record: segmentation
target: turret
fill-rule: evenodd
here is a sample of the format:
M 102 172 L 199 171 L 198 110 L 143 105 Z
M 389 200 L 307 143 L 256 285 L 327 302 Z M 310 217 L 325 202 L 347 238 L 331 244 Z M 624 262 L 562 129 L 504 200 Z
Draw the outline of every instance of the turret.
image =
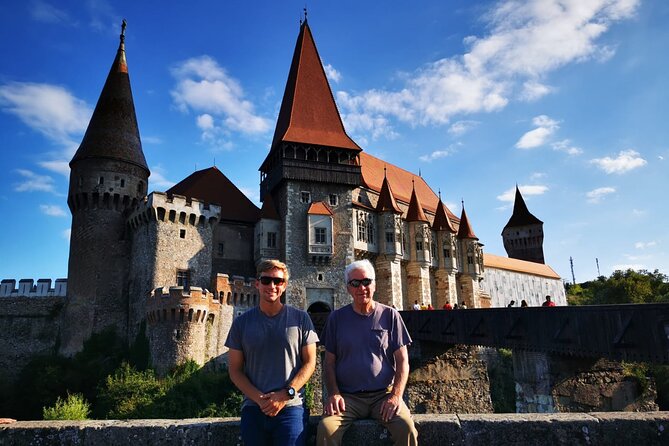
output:
M 406 216 L 406 220 L 408 228 L 408 232 L 410 259 L 407 263 L 406 271 L 407 273 L 407 287 L 408 295 L 420 302 L 427 304 L 432 302 L 432 294 L 430 276 L 432 238 L 428 220 L 422 208 L 420 201 L 417 196 L 414 183 L 412 188 L 412 192 Z M 410 302 L 406 302 L 407 307 Z
M 61 352 L 70 356 L 81 349 L 85 340 L 92 334 L 111 326 L 124 339 L 127 330 L 128 292 L 126 287 L 129 262 L 130 245 L 125 228 L 125 218 L 146 194 L 149 172 L 142 150 L 126 61 L 124 40 L 126 23 L 123 21 L 119 47 L 82 142 L 70 163 L 71 170 L 68 197 L 68 204 L 72 214 L 72 222 L 68 271 L 68 297 L 64 315 L 69 324 L 64 324 L 61 342 Z
M 504 246 L 509 257 L 522 260 L 531 261 L 537 263 L 545 263 L 543 249 L 543 222 L 529 212 L 518 186 L 516 187 L 513 213 L 503 230 L 502 234 Z

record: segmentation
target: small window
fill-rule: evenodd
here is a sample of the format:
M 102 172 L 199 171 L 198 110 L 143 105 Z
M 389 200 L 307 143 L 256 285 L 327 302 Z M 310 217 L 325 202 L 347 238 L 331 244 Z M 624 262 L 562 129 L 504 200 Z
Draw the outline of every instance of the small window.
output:
M 450 258 L 451 256 L 451 252 L 449 248 L 448 247 L 444 247 L 443 252 L 444 254 L 444 258 Z
M 104 184 L 104 177 L 100 176 L 102 177 L 99 177 L 99 181 L 98 184 L 100 185 Z
M 120 187 L 125 187 L 125 179 L 121 179 L 120 182 Z
M 418 251 L 422 251 L 423 249 L 423 241 L 421 240 L 416 240 L 416 250 Z
M 185 288 L 183 289 L 188 289 L 190 286 L 190 271 L 188 270 L 177 270 L 176 274 L 176 278 L 177 286 L 181 286 Z
M 385 236 L 386 242 L 390 244 L 395 243 L 395 233 L 391 231 L 387 232 L 386 232 Z
M 186 234 L 186 230 L 184 229 L 180 229 L 180 238 L 184 239 Z
M 267 248 L 276 248 L 277 244 L 277 233 L 275 232 L 268 232 L 267 235 Z
M 326 244 L 326 228 L 320 227 L 316 227 L 315 230 L 315 243 L 318 244 Z
M 338 196 L 335 194 L 330 194 L 329 197 L 329 204 L 332 206 L 337 206 L 338 202 Z
M 301 194 L 301 202 L 307 204 L 311 202 L 311 196 L 310 192 L 306 191 L 302 191 Z
M 217 254 L 220 258 L 221 257 L 224 255 L 224 251 L 225 245 L 224 243 L 218 243 L 218 247 Z

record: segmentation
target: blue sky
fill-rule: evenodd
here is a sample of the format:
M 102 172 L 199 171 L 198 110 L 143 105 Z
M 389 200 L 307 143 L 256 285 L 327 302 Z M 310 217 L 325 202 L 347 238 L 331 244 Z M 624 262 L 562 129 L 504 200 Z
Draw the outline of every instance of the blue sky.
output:
M 519 184 L 531 212 L 544 221 L 546 261 L 565 279 L 571 280 L 569 257 L 573 257 L 577 282 L 597 277 L 597 258 L 602 275 L 620 268 L 641 268 L 669 273 L 668 205 L 669 128 L 667 124 L 669 97 L 669 2 L 637 0 L 564 0 L 488 1 L 450 0 L 359 2 L 346 0 L 334 2 L 307 2 L 309 22 L 348 133 L 369 153 L 421 175 L 457 215 L 463 198 L 473 229 L 489 253 L 505 255 L 500 234 L 511 213 L 514 186 Z M 305 1 L 224 2 L 209 0 L 178 2 L 82 0 L 6 2 L 0 8 L 0 131 L 4 173 L 0 179 L 0 210 L 3 220 L 1 278 L 66 278 L 70 214 L 66 204 L 68 163 L 81 140 L 116 51 L 122 18 L 127 18 L 126 44 L 127 58 L 145 156 L 151 170 L 150 190 L 165 190 L 194 171 L 214 164 L 258 204 L 259 167 L 270 144 Z

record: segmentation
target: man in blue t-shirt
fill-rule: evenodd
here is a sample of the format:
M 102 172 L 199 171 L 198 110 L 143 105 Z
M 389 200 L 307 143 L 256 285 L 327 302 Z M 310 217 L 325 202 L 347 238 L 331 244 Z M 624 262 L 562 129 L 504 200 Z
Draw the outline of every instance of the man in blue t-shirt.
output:
M 234 320 L 225 344 L 229 349 L 228 365 L 230 378 L 244 395 L 241 417 L 241 435 L 246 446 L 282 445 L 303 445 L 305 438 L 305 420 L 303 402 L 303 387 L 315 370 L 317 336 L 310 318 L 306 312 L 283 304 L 280 299 L 286 288 L 289 274 L 285 264 L 276 260 L 268 260 L 260 263 L 257 268 L 258 277 L 256 284 L 259 294 L 259 305 L 249 310 Z
M 352 303 L 335 311 L 329 316 L 324 333 L 325 358 L 324 373 L 328 397 L 324 404 L 325 415 L 318 426 L 317 445 L 339 445 L 346 430 L 355 419 L 370 417 L 379 421 L 389 430 L 396 445 L 417 445 L 417 433 L 410 413 L 402 398 L 409 372 L 407 347 L 411 343 L 411 339 L 400 315 L 395 309 L 374 301 L 375 285 L 375 270 L 368 260 L 355 261 L 346 268 L 345 275 L 347 290 L 353 299 Z

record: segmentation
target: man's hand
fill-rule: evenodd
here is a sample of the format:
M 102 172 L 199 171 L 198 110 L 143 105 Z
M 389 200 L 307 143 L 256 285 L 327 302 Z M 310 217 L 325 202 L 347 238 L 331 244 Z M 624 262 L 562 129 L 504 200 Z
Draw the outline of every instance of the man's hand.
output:
M 286 404 L 288 398 L 285 392 L 272 392 L 260 395 L 260 408 L 265 415 L 272 417 L 276 416 L 283 408 Z
M 334 394 L 329 396 L 326 402 L 324 409 L 326 415 L 339 415 L 345 411 L 345 401 L 341 394 Z
M 399 411 L 401 402 L 399 397 L 393 394 L 389 394 L 387 398 L 382 404 L 380 409 L 381 419 L 385 422 L 389 422 Z

